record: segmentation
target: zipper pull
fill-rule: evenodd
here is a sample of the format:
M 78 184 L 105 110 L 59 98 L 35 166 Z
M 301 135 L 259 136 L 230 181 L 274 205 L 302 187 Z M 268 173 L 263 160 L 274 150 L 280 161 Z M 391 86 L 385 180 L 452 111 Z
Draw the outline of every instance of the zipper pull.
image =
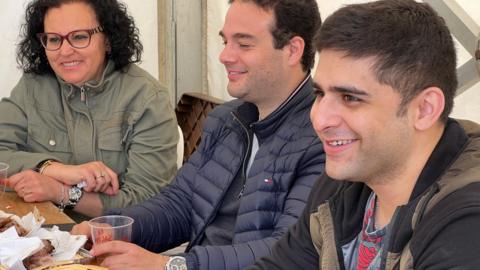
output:
M 83 86 L 80 88 L 81 93 L 80 97 L 82 102 L 84 102 L 86 99 L 85 90 Z
M 81 101 L 84 102 L 85 102 L 85 103 L 88 108 L 88 102 L 85 88 L 83 85 L 80 89 L 81 93 Z
M 239 199 L 242 197 L 245 189 L 245 183 L 242 187 L 242 188 L 237 197 Z

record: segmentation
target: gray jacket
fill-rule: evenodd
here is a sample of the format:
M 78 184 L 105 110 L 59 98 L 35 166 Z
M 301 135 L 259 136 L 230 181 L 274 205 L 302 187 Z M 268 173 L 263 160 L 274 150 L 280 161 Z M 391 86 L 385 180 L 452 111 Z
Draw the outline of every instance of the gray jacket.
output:
M 145 71 L 133 64 L 127 67 L 125 72 L 115 71 L 113 62 L 109 62 L 99 83 L 88 82 L 80 88 L 52 75 L 44 75 L 24 74 L 8 98 L 4 98 L 0 103 L 0 161 L 10 164 L 9 175 L 33 168 L 40 162 L 46 159 L 54 159 L 66 164 L 81 164 L 92 161 L 102 161 L 119 175 L 121 190 L 117 196 L 100 195 L 104 208 L 122 207 L 140 202 L 159 192 L 162 187 L 169 183 L 176 170 L 176 145 L 178 141 L 177 124 L 173 109 L 170 103 L 167 90 Z

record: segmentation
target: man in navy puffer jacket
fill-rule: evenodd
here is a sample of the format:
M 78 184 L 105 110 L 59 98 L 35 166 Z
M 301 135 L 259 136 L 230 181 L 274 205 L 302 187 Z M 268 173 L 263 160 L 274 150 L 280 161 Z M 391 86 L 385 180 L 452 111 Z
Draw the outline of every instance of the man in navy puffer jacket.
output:
M 313 183 L 324 172 L 324 155 L 323 148 L 310 123 L 309 112 L 314 99 L 310 74 L 314 59 L 312 44 L 313 34 L 320 23 L 320 18 L 315 0 L 272 0 L 268 1 L 250 0 L 232 0 L 220 35 L 226 45 L 220 56 L 220 60 L 225 66 L 229 77 L 228 92 L 237 99 L 215 108 L 204 123 L 201 145 L 179 171 L 172 184 L 155 197 L 139 205 L 109 213 L 131 216 L 135 219 L 132 242 L 137 245 L 115 241 L 95 246 L 91 252 L 95 255 L 108 254 L 102 265 L 112 269 L 162 269 L 166 265 L 166 269 L 241 269 L 254 263 L 256 259 L 269 254 L 272 246 L 300 216 Z M 188 241 L 186 252 L 173 257 L 155 254 Z M 337 184 L 332 182 L 325 185 L 325 193 L 335 189 Z M 83 225 L 75 227 L 74 232 L 79 232 Z

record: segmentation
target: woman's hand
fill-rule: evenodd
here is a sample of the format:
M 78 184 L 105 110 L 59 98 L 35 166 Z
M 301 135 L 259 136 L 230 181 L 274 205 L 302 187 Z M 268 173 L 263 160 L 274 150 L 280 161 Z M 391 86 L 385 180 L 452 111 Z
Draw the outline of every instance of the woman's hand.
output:
M 43 174 L 50 176 L 68 185 L 74 185 L 83 182 L 87 183 L 83 190 L 89 192 L 101 192 L 110 195 L 117 195 L 119 188 L 118 175 L 101 161 L 94 161 L 78 165 L 68 165 L 57 162 L 54 162 L 43 170 Z
M 97 244 L 92 247 L 91 254 L 94 256 L 100 256 L 105 258 L 100 265 L 111 270 L 122 269 L 164 269 L 169 257 L 150 252 L 134 244 L 121 241 L 109 241 L 101 244 Z
M 32 170 L 27 170 L 13 175 L 9 177 L 7 181 L 7 185 L 13 189 L 25 202 L 35 202 L 52 201 L 56 203 L 59 203 L 61 199 L 65 199 L 66 193 L 62 194 L 66 189 L 61 187 L 65 185 L 48 176 L 39 173 Z

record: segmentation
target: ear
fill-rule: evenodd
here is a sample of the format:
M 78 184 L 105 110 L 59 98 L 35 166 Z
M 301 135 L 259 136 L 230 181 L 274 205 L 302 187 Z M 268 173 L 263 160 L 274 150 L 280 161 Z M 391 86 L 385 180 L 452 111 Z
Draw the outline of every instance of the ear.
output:
M 289 43 L 285 46 L 288 59 L 288 63 L 291 65 L 295 65 L 301 62 L 302 57 L 304 52 L 305 45 L 305 41 L 299 36 L 294 36 L 294 37 L 290 39 Z
M 415 128 L 419 130 L 425 130 L 431 127 L 439 120 L 440 116 L 444 110 L 445 103 L 445 99 L 443 93 L 441 89 L 437 87 L 429 87 L 424 90 L 416 97 L 412 100 L 411 105 L 414 106 L 415 116 Z

